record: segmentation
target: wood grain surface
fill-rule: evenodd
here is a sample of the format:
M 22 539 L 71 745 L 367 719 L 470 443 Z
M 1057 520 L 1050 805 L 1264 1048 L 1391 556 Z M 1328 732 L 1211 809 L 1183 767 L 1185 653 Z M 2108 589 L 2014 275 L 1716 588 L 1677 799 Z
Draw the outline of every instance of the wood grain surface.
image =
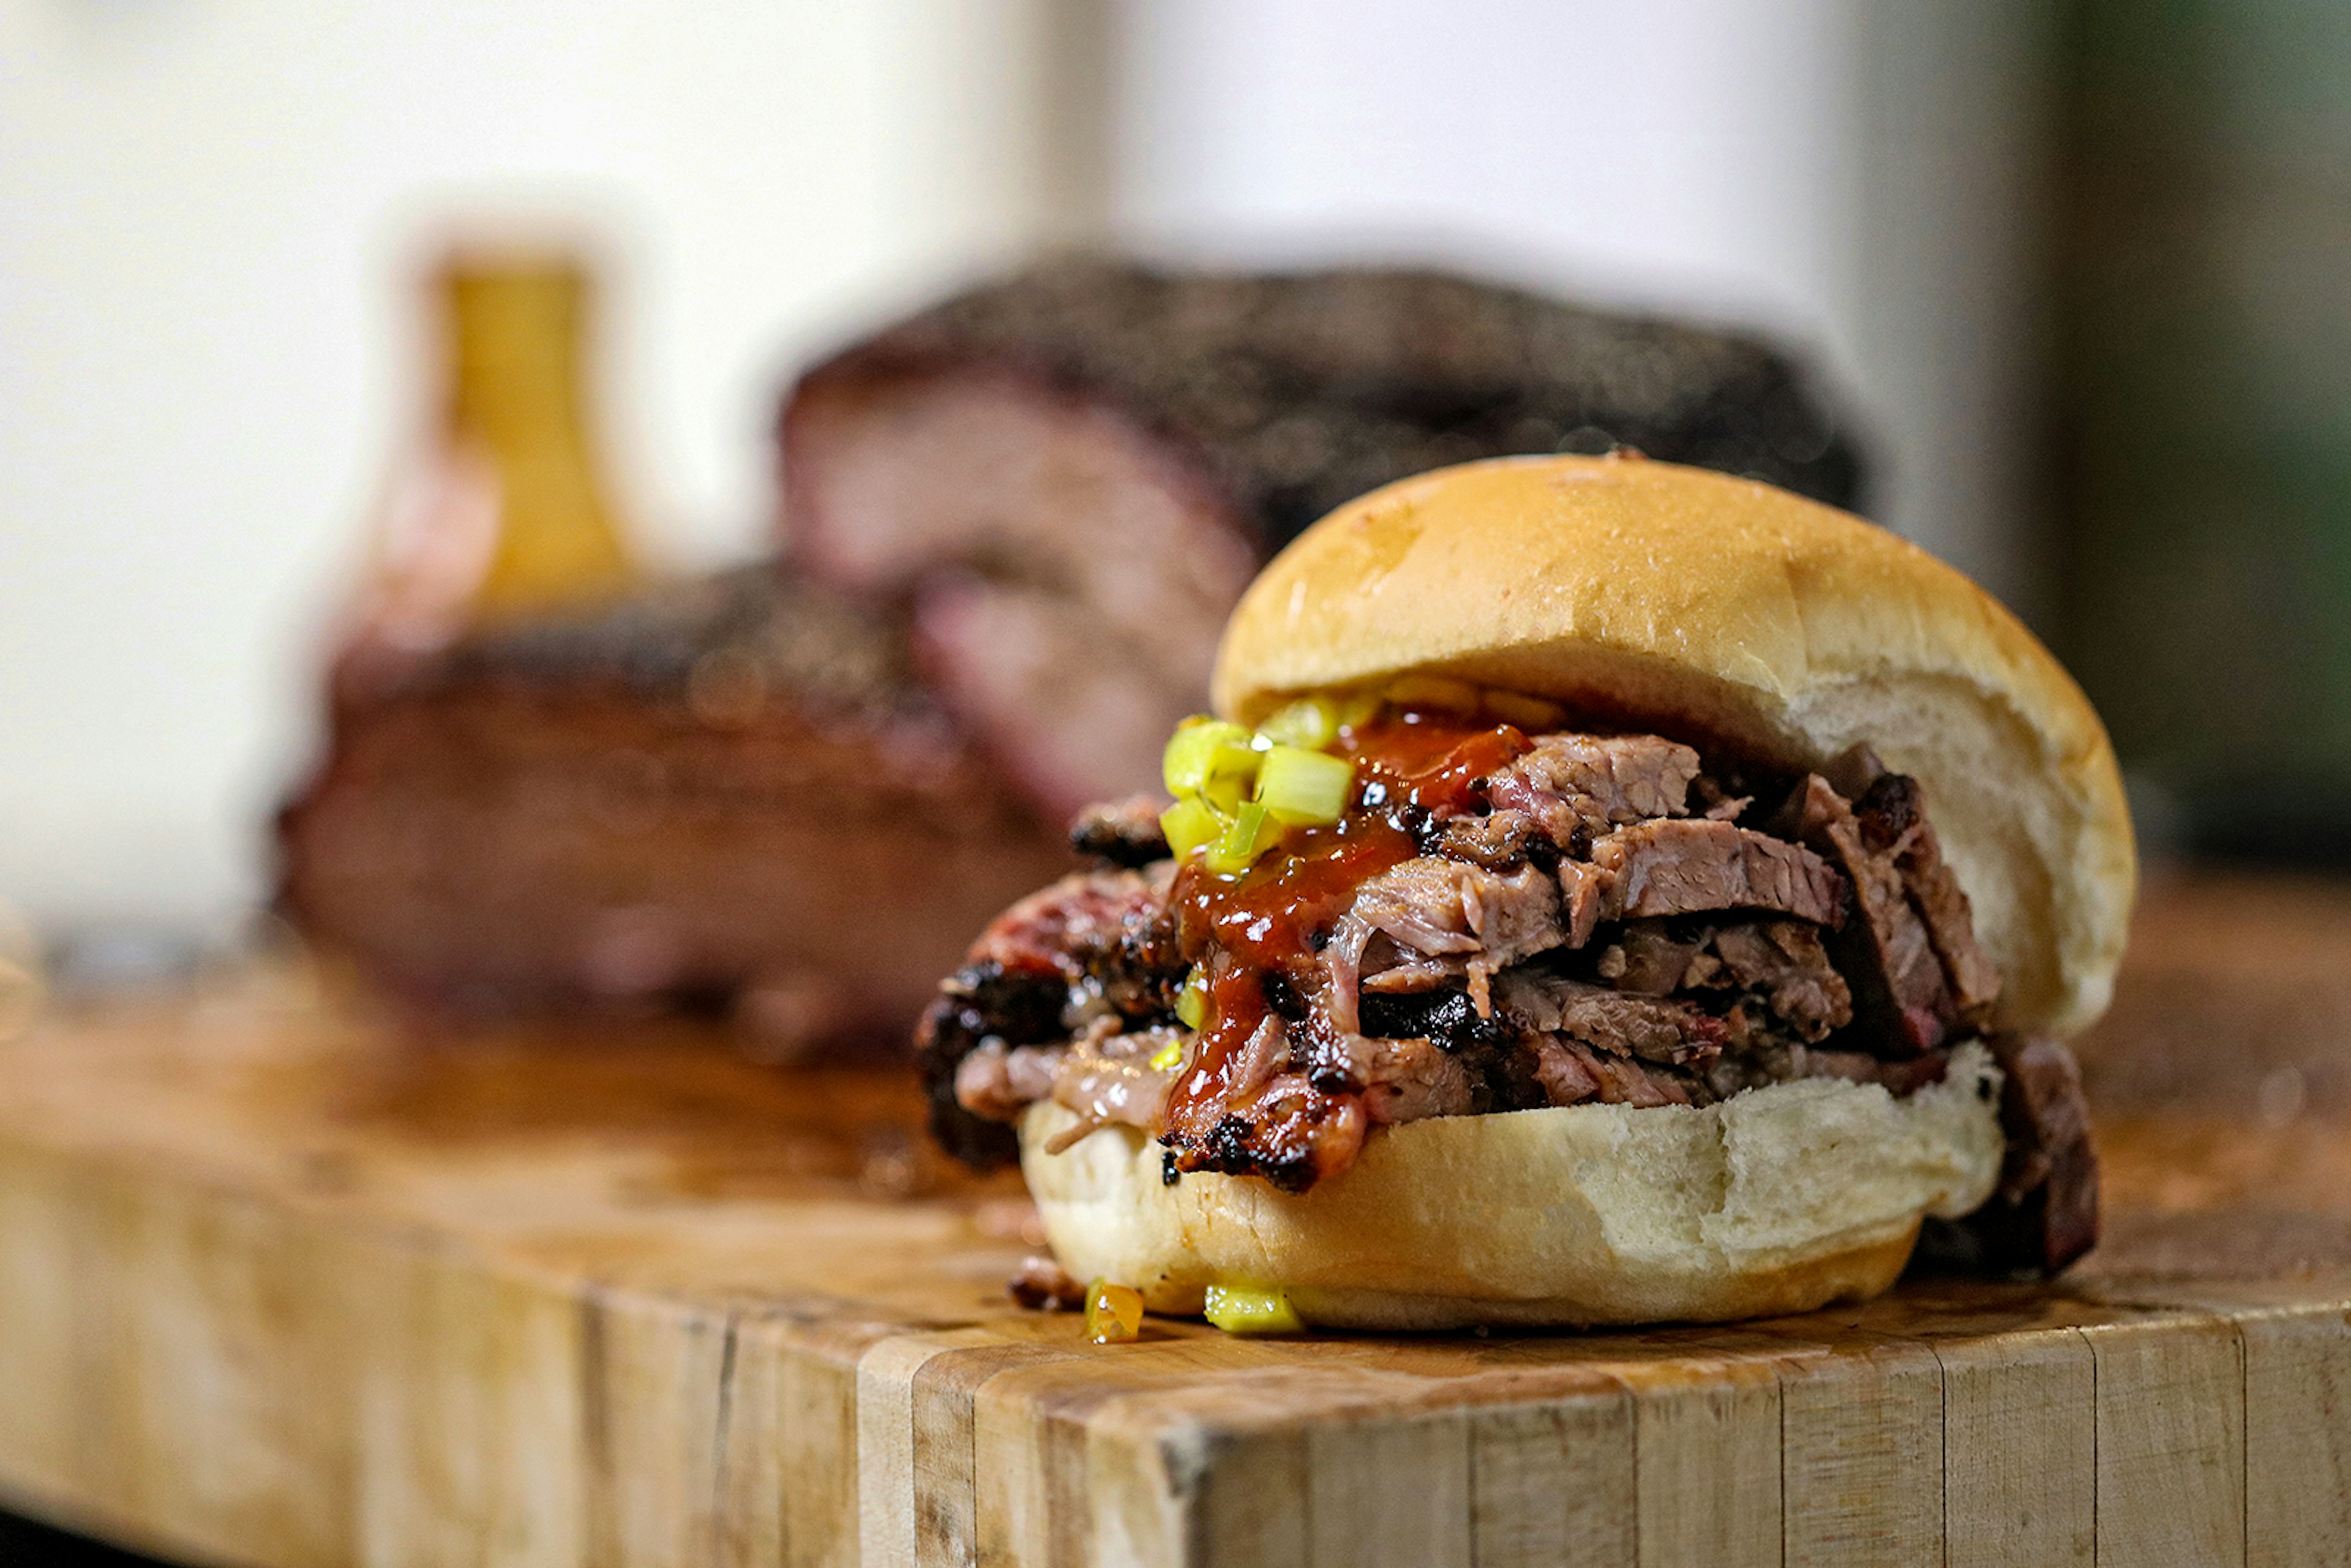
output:
M 2190 883 L 2151 898 L 2114 1021 L 2084 1045 L 2108 1168 L 2109 1243 L 2054 1287 L 1915 1278 L 1878 1302 L 1727 1329 L 1232 1341 L 1198 1323 L 1151 1320 L 1138 1343 L 1092 1347 L 1074 1316 L 1019 1312 L 1002 1290 L 1036 1224 L 1014 1180 L 962 1176 L 922 1144 L 912 1090 L 897 1073 L 759 1066 L 693 1030 L 454 1038 L 374 1018 L 286 968 L 219 975 L 183 998 L 52 1012 L 0 1052 L 0 1487 L 14 1505 L 189 1560 L 267 1564 L 1254 1565 L 1828 1564 L 2314 1563 L 2351 1562 L 2351 897 L 2320 886 Z

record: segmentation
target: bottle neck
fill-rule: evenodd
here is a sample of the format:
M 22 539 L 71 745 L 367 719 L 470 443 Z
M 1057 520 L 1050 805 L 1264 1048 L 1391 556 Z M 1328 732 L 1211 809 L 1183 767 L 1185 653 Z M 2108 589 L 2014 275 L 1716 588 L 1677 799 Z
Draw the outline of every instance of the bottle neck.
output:
M 500 615 L 598 598 L 615 591 L 630 576 L 630 561 L 596 465 L 585 397 L 586 283 L 577 269 L 564 266 L 458 266 L 444 276 L 448 373 L 443 434 L 451 457 L 479 469 L 496 497 L 497 536 L 475 601 L 481 614 Z

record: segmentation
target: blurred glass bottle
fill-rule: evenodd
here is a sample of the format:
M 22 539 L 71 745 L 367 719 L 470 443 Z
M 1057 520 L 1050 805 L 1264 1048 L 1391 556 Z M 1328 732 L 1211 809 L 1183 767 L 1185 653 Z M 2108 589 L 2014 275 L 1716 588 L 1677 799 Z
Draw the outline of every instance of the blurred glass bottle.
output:
M 437 413 L 392 485 L 367 584 L 334 666 L 337 700 L 364 695 L 405 665 L 477 624 L 584 606 L 616 594 L 637 572 L 607 486 L 588 409 L 590 287 L 585 267 L 569 256 L 460 254 L 444 262 L 428 286 L 438 332 Z

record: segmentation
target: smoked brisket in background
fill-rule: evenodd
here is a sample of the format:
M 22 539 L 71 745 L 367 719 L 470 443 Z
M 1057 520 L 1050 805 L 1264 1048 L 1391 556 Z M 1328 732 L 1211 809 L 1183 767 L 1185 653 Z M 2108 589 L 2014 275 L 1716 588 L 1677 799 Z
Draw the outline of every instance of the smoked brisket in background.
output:
M 649 1003 L 735 1009 L 760 1032 L 793 1043 L 853 1037 L 895 1041 L 980 924 L 1069 862 L 1061 835 L 1011 792 L 912 677 L 896 622 L 760 566 L 660 589 L 601 613 L 475 634 L 340 706 L 329 759 L 280 819 L 281 906 L 308 934 L 399 995 L 443 1009 L 475 1013 L 637 1009 Z
M 900 1051 L 934 986 L 1000 908 L 1071 868 L 1062 825 L 1080 805 L 1157 789 L 1157 754 L 1176 719 L 1202 706 L 1216 636 L 1241 589 L 1270 553 L 1326 509 L 1390 479 L 1477 456 L 1635 446 L 1654 456 L 1752 475 L 1840 505 L 1855 499 L 1857 463 L 1825 404 L 1788 361 L 1746 338 L 1587 310 L 1437 273 L 1182 276 L 1096 259 L 1053 263 L 956 297 L 847 349 L 803 376 L 783 408 L 784 560 L 644 591 L 608 610 L 480 631 L 338 683 L 326 757 L 279 819 L 280 904 L 309 938 L 400 996 L 473 1014 L 702 1007 L 737 1014 L 781 1041 L 856 1036 Z
M 787 558 L 829 582 L 907 605 L 925 671 L 948 706 L 986 738 L 1040 803 L 1061 814 L 1154 784 L 1158 749 L 1174 721 L 1200 706 L 1217 638 L 1237 596 L 1263 560 L 1330 508 L 1388 482 L 1449 464 L 1498 455 L 1634 447 L 1653 457 L 1753 476 L 1842 507 L 1856 499 L 1858 460 L 1824 402 L 1788 359 L 1743 336 L 1588 310 L 1522 291 L 1433 272 L 1357 269 L 1280 276 L 1167 272 L 1102 258 L 1051 263 L 959 296 L 843 350 L 800 379 L 780 418 Z

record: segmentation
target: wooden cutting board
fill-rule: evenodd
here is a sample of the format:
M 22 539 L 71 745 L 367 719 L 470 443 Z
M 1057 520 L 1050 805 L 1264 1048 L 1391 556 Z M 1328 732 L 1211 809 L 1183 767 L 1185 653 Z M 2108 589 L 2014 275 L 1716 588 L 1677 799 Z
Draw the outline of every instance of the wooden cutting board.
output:
M 2351 1542 L 2351 902 L 2325 890 L 2198 884 L 2150 900 L 2141 961 L 2087 1063 L 2105 1112 L 2110 1243 L 2056 1288 L 1921 1281 L 1873 1305 L 1719 1330 L 1236 1342 L 1192 1322 L 1154 1322 L 1141 1343 L 1092 1348 L 1071 1316 L 1020 1312 L 1002 1291 L 1034 1223 L 1015 1185 L 944 1169 L 914 1133 L 913 1094 L 896 1075 L 759 1067 L 706 1034 L 423 1039 L 322 1001 L 297 975 L 227 975 L 174 1001 L 52 1014 L 0 1053 L 0 1490 L 17 1506 L 183 1558 L 270 1564 L 2125 1564 L 2343 1562 Z M 2296 976 L 2291 1038 L 2199 1041 L 2231 1024 Z

